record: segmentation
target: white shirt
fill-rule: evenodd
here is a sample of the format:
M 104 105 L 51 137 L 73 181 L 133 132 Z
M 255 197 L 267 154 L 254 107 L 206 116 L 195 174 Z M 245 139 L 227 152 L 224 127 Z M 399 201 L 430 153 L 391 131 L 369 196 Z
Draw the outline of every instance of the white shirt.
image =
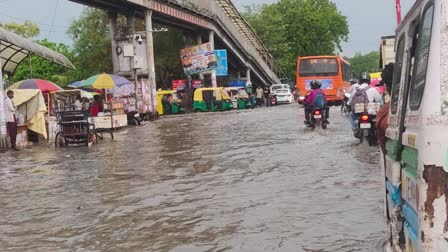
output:
M 383 104 L 382 96 L 380 94 L 377 90 L 376 88 L 372 87 L 367 90 L 366 89 L 366 94 L 370 103 L 379 103 Z M 355 94 L 358 89 L 364 89 L 370 86 L 366 83 L 360 84 L 362 85 L 356 84 L 352 85 L 350 89 L 351 90 L 350 97 L 348 101 L 348 104 L 351 104 L 352 98 Z M 355 87 L 353 86 L 357 85 L 359 86 Z
M 257 88 L 256 91 L 256 98 L 262 98 L 263 96 L 263 89 L 261 88 Z
M 74 109 L 77 110 L 82 110 L 82 103 L 78 100 L 76 100 L 74 104 Z
M 14 117 L 16 109 L 14 105 L 12 100 L 7 96 L 6 96 L 4 100 L 4 106 L 5 116 L 6 122 L 15 122 Z

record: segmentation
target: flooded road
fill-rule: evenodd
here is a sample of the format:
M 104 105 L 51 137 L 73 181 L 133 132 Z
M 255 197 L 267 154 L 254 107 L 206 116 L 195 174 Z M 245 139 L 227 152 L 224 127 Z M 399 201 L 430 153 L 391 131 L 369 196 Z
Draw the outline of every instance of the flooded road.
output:
M 378 166 L 379 154 L 376 147 L 359 146 L 353 137 L 346 118 L 341 117 L 336 108 L 332 108 L 331 123 L 326 131 L 310 131 L 303 125 L 303 112 L 294 104 L 265 109 L 183 115 L 163 118 L 140 127 L 134 127 L 117 133 L 113 142 L 107 140 L 89 148 L 31 148 L 18 153 L 0 153 L 0 251 L 255 251 L 378 251 L 387 231 L 383 215 L 381 172 Z

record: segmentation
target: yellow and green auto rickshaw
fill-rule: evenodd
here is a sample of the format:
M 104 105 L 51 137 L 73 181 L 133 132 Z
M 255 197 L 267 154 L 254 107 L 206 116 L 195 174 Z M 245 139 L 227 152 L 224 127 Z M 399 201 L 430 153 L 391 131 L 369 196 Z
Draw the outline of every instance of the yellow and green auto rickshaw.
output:
M 174 114 L 183 113 L 184 111 L 181 106 L 181 100 L 179 96 L 175 90 L 161 90 L 157 91 L 157 111 L 159 115 L 170 114 Z
M 232 109 L 232 105 L 229 94 L 222 88 L 199 88 L 195 90 L 194 94 L 193 111 L 195 112 L 218 111 L 224 111 Z
M 252 103 L 250 101 L 249 96 L 244 87 L 228 87 L 224 88 L 230 95 L 234 110 L 235 109 L 243 109 L 252 108 L 254 107 Z

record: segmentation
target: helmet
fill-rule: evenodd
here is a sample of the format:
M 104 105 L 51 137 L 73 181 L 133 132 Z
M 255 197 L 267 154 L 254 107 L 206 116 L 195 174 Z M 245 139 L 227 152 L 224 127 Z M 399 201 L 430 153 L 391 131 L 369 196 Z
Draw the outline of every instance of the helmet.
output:
M 371 78 L 369 73 L 365 72 L 361 73 L 358 79 L 359 79 L 359 84 L 361 84 L 366 83 L 370 85 L 371 81 Z
M 310 85 L 311 89 L 319 89 L 322 85 L 320 81 L 311 81 Z

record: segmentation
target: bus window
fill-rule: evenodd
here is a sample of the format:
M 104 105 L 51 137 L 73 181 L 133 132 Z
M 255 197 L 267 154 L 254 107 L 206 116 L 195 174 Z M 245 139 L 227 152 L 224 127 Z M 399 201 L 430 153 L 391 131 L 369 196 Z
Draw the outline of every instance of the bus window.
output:
M 396 114 L 398 109 L 399 93 L 400 88 L 402 71 L 404 58 L 405 46 L 405 37 L 403 33 L 398 43 L 397 50 L 396 58 L 395 62 L 394 75 L 392 83 L 391 105 L 391 112 L 392 114 Z
M 425 11 L 423 15 L 421 28 L 420 33 L 421 34 L 418 39 L 416 50 L 416 55 L 412 80 L 409 103 L 411 111 L 419 110 L 423 95 L 426 79 L 426 75 L 429 55 L 430 49 L 431 35 L 434 12 L 434 5 L 431 4 Z
M 301 60 L 299 68 L 299 73 L 302 77 L 317 76 L 336 76 L 338 75 L 338 71 L 337 60 L 332 58 L 328 58 L 330 59 L 307 59 Z

